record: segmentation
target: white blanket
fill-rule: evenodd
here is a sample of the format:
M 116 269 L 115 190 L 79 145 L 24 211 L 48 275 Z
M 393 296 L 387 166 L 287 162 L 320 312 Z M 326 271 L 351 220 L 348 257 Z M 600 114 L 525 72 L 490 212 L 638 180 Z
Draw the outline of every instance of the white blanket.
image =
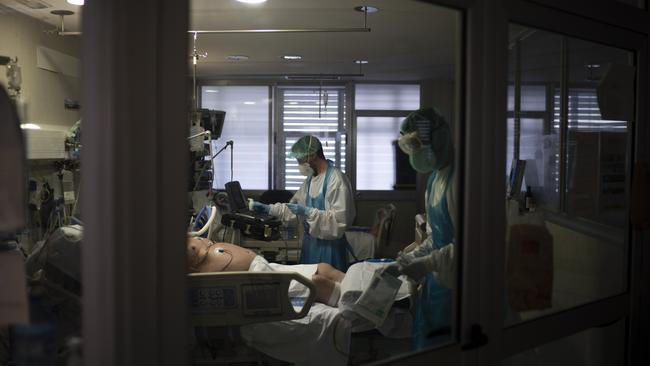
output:
M 321 303 L 315 303 L 306 317 L 295 320 L 253 324 L 242 326 L 241 331 L 242 338 L 252 347 L 274 358 L 294 363 L 299 366 L 343 366 L 347 364 L 350 347 L 351 333 L 369 330 L 375 328 L 370 322 L 358 316 Z M 342 296 L 348 291 L 362 291 L 367 288 L 376 269 L 388 265 L 384 263 L 362 262 L 353 265 L 349 268 L 345 278 L 341 284 Z M 377 329 L 386 336 L 398 338 L 407 337 L 411 334 L 412 317 L 408 310 L 400 309 L 392 309 L 386 321 Z M 403 281 L 402 285 L 395 299 L 400 300 L 409 296 L 407 282 Z

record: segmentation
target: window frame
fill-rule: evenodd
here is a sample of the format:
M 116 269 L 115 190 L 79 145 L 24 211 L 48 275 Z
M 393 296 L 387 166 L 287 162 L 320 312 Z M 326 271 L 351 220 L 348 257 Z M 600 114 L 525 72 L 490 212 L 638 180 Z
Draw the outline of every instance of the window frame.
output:
M 357 190 L 356 171 L 357 164 L 356 157 L 357 138 L 356 129 L 357 117 L 406 117 L 412 110 L 357 110 L 355 106 L 356 85 L 361 84 L 388 85 L 419 85 L 421 97 L 421 83 L 416 81 L 375 81 L 353 82 L 323 82 L 322 86 L 329 86 L 342 87 L 345 92 L 345 107 L 349 110 L 345 117 L 346 149 L 346 174 L 351 182 L 353 189 L 356 193 L 356 198 L 371 200 L 382 200 L 413 199 L 416 189 L 394 190 Z M 284 189 L 279 170 L 283 165 L 280 159 L 279 148 L 276 144 L 281 135 L 280 115 L 278 87 L 306 86 L 320 86 L 320 83 L 305 81 L 280 82 L 262 79 L 248 80 L 210 79 L 197 80 L 197 98 L 198 106 L 202 105 L 202 88 L 212 86 L 220 87 L 229 86 L 265 86 L 269 88 L 269 145 L 267 153 L 268 167 L 268 190 L 275 189 Z M 245 190 L 254 194 L 262 194 L 265 190 L 255 189 Z
M 640 261 L 636 259 L 643 256 L 639 237 L 630 232 L 629 226 L 626 230 L 626 239 L 629 243 L 627 269 L 628 284 L 627 291 L 607 298 L 589 302 L 582 306 L 574 307 L 530 321 L 504 327 L 501 317 L 488 321 L 489 326 L 496 329 L 500 328 L 500 354 L 503 359 L 552 340 L 558 340 L 586 329 L 602 326 L 621 319 L 627 322 L 628 339 L 625 345 L 628 357 L 634 352 L 634 334 L 641 332 L 637 323 L 642 310 L 638 308 L 639 300 L 639 283 L 647 283 L 647 280 L 640 280 Z M 555 0 L 543 4 L 514 0 L 502 0 L 505 5 L 504 22 L 500 27 L 507 27 L 512 23 L 519 24 L 623 49 L 634 52 L 635 64 L 637 68 L 636 90 L 635 99 L 639 101 L 647 97 L 647 76 L 648 58 L 647 39 L 644 34 L 631 31 L 639 17 L 638 11 L 630 23 L 611 21 L 616 17 L 604 15 L 610 10 L 618 14 L 622 8 L 600 2 L 592 7 L 588 6 L 590 15 L 602 16 L 601 20 L 590 19 L 573 14 L 585 14 L 585 12 L 569 13 L 570 10 L 587 4 L 561 4 Z M 645 107 L 637 103 L 635 107 L 635 117 L 629 128 L 637 139 L 647 135 L 647 130 L 640 129 L 638 121 L 646 121 L 647 117 Z M 635 160 L 645 156 L 637 144 L 632 143 L 628 146 L 629 160 Z M 505 289 L 503 280 L 499 280 L 491 302 L 498 303 Z M 493 269 L 501 276 L 503 267 L 502 258 L 498 258 Z M 502 254 L 503 244 L 499 241 L 493 249 Z M 506 50 L 501 50 L 500 59 L 507 61 Z M 503 121 L 507 114 L 504 107 Z
M 387 85 L 418 85 L 420 89 L 420 107 L 422 104 L 422 83 L 417 81 L 407 82 L 409 81 L 367 81 L 369 82 L 351 83 L 352 90 L 350 94 L 352 106 L 351 111 L 351 115 L 352 121 L 350 126 L 354 132 L 351 135 L 351 145 L 350 150 L 355 152 L 349 156 L 351 166 L 350 171 L 350 177 L 353 188 L 356 193 L 357 198 L 369 200 L 384 200 L 413 199 L 416 193 L 416 189 L 392 190 L 359 190 L 357 186 L 357 160 L 356 156 L 357 138 L 357 117 L 405 117 L 413 111 L 407 110 L 376 110 L 356 109 L 356 85 L 362 84 Z M 396 130 L 396 138 L 398 132 Z
M 284 150 L 284 145 L 281 146 L 277 143 L 284 138 L 283 127 L 281 123 L 282 118 L 281 111 L 283 104 L 283 100 L 278 90 L 283 88 L 300 87 L 320 87 L 322 83 L 308 82 L 284 82 L 275 84 L 272 88 L 273 98 L 272 103 L 273 128 L 270 133 L 271 137 L 270 141 L 271 145 L 270 158 L 273 165 L 269 179 L 271 189 L 284 190 L 284 174 L 283 170 L 285 157 Z M 350 118 L 351 118 L 349 111 L 345 116 L 346 154 L 345 153 L 346 165 L 346 170 L 345 174 L 352 180 L 350 172 L 349 162 L 351 158 L 350 136 L 351 132 Z M 340 88 L 345 94 L 342 100 L 344 104 L 342 107 L 350 109 L 350 82 L 323 82 L 321 86 Z M 340 148 L 336 153 L 340 155 Z M 340 117 L 338 122 L 341 123 Z

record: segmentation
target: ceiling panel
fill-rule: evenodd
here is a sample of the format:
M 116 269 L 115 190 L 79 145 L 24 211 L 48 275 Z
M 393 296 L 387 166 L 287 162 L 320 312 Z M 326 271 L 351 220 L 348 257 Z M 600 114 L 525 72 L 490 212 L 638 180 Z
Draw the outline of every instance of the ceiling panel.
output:
M 198 53 L 207 52 L 207 57 L 199 60 L 196 73 L 199 78 L 225 79 L 244 74 L 339 74 L 364 73 L 362 80 L 416 80 L 428 78 L 452 79 L 454 70 L 454 57 L 458 46 L 460 19 L 459 12 L 417 1 L 405 0 L 382 0 L 369 3 L 346 0 L 271 0 L 259 5 L 242 4 L 234 0 L 215 1 L 211 0 L 191 0 L 191 29 L 201 30 L 244 29 L 335 28 L 364 27 L 364 14 L 353 10 L 357 5 L 370 5 L 379 8 L 379 12 L 367 14 L 367 25 L 372 32 L 356 33 L 227 34 L 198 34 L 197 45 Z M 286 54 L 297 54 L 304 57 L 299 61 L 284 61 L 280 57 Z M 225 59 L 229 55 L 247 55 L 250 59 L 242 61 L 232 61 Z M 363 59 L 370 61 L 360 69 L 354 60 Z M 192 47 L 192 35 L 188 39 Z
M 190 30 L 317 28 L 363 28 L 364 14 L 353 9 L 359 5 L 370 5 L 379 8 L 379 12 L 367 14 L 367 25 L 372 32 L 356 33 L 227 34 L 198 34 L 197 47 L 200 53 L 207 53 L 207 58 L 200 58 L 196 75 L 203 79 L 236 79 L 238 75 L 289 74 L 365 74 L 360 80 L 417 80 L 429 78 L 453 79 L 455 56 L 459 47 L 460 15 L 457 11 L 414 0 L 377 0 L 367 3 L 349 0 L 269 0 L 263 4 L 253 5 L 241 3 L 235 0 L 190 0 Z M 82 7 L 71 5 L 64 0 L 0 0 L 0 4 L 57 26 L 61 20 L 50 11 L 60 9 L 75 11 L 74 15 L 65 17 L 66 31 L 79 31 Z M 297 54 L 304 57 L 299 61 L 286 61 L 279 58 L 285 54 Z M 227 55 L 247 55 L 250 59 L 242 61 L 226 60 Z M 45 9 L 30 9 L 24 2 L 35 2 L 47 5 Z M 359 59 L 369 60 L 368 64 L 361 68 L 353 62 Z M 188 38 L 188 47 L 192 50 L 192 34 Z

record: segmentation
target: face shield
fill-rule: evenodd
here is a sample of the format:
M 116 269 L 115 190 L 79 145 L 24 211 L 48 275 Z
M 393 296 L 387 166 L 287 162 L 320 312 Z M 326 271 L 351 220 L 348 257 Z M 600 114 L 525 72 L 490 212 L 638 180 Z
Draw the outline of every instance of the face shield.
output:
M 421 140 L 419 138 L 417 132 L 413 132 L 407 133 L 399 137 L 398 141 L 398 145 L 403 152 L 409 155 L 411 155 L 422 148 L 423 145 Z
M 451 146 L 451 137 L 449 127 L 442 117 L 432 109 L 425 109 L 410 114 L 403 122 L 401 126 L 401 135 L 398 141 L 398 145 L 402 151 L 408 155 L 412 167 L 417 171 L 421 173 L 427 173 L 444 166 L 449 158 L 449 150 Z

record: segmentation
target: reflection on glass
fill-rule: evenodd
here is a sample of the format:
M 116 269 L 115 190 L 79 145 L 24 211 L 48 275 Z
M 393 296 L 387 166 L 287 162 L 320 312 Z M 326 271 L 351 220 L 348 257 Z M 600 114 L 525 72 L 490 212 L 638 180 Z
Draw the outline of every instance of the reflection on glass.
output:
M 611 366 L 624 364 L 625 354 L 625 323 L 621 321 L 615 324 L 602 328 L 596 328 L 587 330 L 521 353 L 503 360 L 502 366 Z
M 598 98 L 607 98 L 607 91 L 602 89 L 607 78 L 625 77 L 612 70 L 628 66 L 630 57 L 628 52 L 571 38 L 568 42 L 568 130 L 566 200 L 566 209 L 569 215 L 588 219 L 622 229 L 625 223 L 626 199 L 626 165 L 628 138 L 628 121 L 611 120 L 617 116 L 612 113 L 609 119 L 602 117 Z M 627 109 L 633 110 L 634 102 L 630 99 Z
M 43 33 L 60 25 L 58 19 L 47 20 L 31 8 L 3 2 L 0 7 L 0 111 L 2 162 L 0 177 L 0 266 L 0 311 L 3 323 L 0 332 L 0 364 L 60 364 L 73 363 L 80 358 L 81 314 L 81 242 L 83 234 L 79 201 L 81 144 L 80 83 L 80 40 L 79 36 L 67 37 Z M 80 14 L 67 16 L 68 31 L 78 31 Z M 18 212 L 11 206 L 15 202 L 24 208 Z M 21 164 L 20 169 L 10 169 Z
M 631 54 L 626 51 L 538 30 L 512 25 L 509 63 L 507 164 L 509 176 L 507 247 L 507 295 L 509 307 L 507 325 L 620 293 L 626 289 L 625 279 L 627 246 L 625 236 L 627 201 L 629 124 L 634 108 L 633 79 L 634 69 L 630 62 Z M 613 85 L 622 86 L 617 93 L 630 93 L 613 109 L 611 103 Z

